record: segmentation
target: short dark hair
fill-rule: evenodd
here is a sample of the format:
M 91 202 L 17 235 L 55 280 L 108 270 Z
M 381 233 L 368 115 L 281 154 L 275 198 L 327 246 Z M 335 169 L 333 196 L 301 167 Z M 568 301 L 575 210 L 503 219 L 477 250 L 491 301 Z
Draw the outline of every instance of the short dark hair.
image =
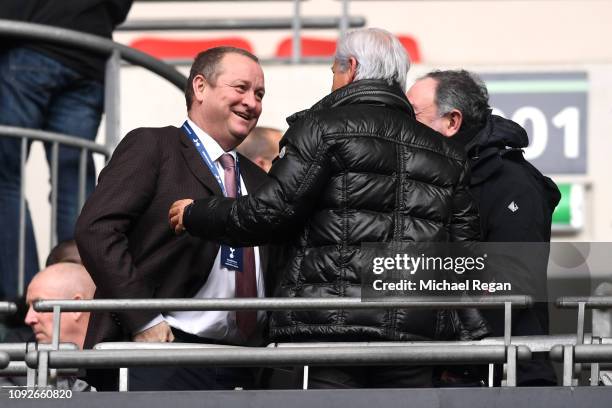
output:
M 448 113 L 455 109 L 459 110 L 463 116 L 462 129 L 467 128 L 479 128 L 483 126 L 486 121 L 490 108 L 489 103 L 489 95 L 486 87 L 483 81 L 476 75 L 465 70 L 437 70 L 429 73 L 421 78 L 433 78 L 437 83 L 435 101 L 439 114 L 443 115 Z
M 74 239 L 70 239 L 61 242 L 52 248 L 46 260 L 45 267 L 62 262 L 82 264 L 76 243 Z
M 219 46 L 200 52 L 196 57 L 191 67 L 189 77 L 185 87 L 185 95 L 187 110 L 190 110 L 194 95 L 193 88 L 193 81 L 196 75 L 200 74 L 203 75 L 207 82 L 211 84 L 215 84 L 217 78 L 220 73 L 218 69 L 219 63 L 226 54 L 233 53 L 245 56 L 259 64 L 259 61 L 257 57 L 248 51 L 243 49 L 229 46 Z

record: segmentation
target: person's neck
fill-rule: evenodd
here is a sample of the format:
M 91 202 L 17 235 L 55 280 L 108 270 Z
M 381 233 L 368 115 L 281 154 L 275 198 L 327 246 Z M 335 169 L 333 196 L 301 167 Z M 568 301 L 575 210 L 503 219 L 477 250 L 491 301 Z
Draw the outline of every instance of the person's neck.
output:
M 237 144 L 232 141 L 229 141 L 215 135 L 215 132 L 210 130 L 204 121 L 198 118 L 194 118 L 189 112 L 187 117 L 203 131 L 218 143 L 221 148 L 226 152 L 228 152 L 236 148 Z

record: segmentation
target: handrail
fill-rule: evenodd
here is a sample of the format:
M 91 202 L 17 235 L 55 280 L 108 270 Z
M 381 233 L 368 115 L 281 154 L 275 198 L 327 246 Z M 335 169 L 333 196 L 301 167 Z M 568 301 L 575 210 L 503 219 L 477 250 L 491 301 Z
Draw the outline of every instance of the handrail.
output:
M 561 297 L 556 300 L 556 306 L 559 308 L 578 308 L 577 321 L 577 338 L 581 344 L 584 336 L 585 316 L 585 309 L 608 309 L 612 308 L 612 296 L 591 296 L 587 297 Z
M 457 346 L 452 348 L 428 345 L 428 346 L 381 347 L 356 348 L 352 347 L 331 347 L 319 348 L 315 354 L 311 347 L 293 348 L 256 348 L 252 347 L 232 348 L 165 350 L 163 354 L 156 350 L 94 350 L 72 351 L 48 351 L 48 368 L 107 368 L 149 366 L 235 366 L 244 367 L 248 366 L 283 365 L 364 365 L 379 364 L 384 365 L 427 364 L 501 363 L 506 361 L 506 346 Z M 28 367 L 35 368 L 39 365 L 39 352 L 28 352 L 25 360 Z M 527 360 L 531 358 L 531 352 L 527 347 L 519 346 L 516 353 L 519 360 Z
M 0 135 L 5 136 L 19 138 L 26 138 L 46 142 L 56 142 L 66 146 L 70 146 L 79 148 L 83 148 L 96 153 L 102 154 L 106 157 L 109 157 L 111 153 L 110 148 L 91 141 L 74 136 L 70 136 L 58 133 L 40 130 L 0 125 Z
M 182 349 L 218 348 L 240 348 L 243 346 L 228 345 L 205 343 L 185 343 L 163 342 L 102 342 L 94 345 L 93 350 L 132 350 L 136 349 L 153 350 Z
M 2 301 L 4 302 L 0 302 L 0 314 L 12 314 L 16 312 L 17 310 L 17 306 L 15 303 L 11 302 L 6 302 Z
M 24 360 L 20 361 L 12 361 L 4 368 L 0 368 L 0 377 L 4 377 L 8 376 L 15 377 L 21 377 L 26 376 L 29 368 L 27 366 Z M 57 371 L 58 376 L 74 376 L 79 373 L 79 369 L 61 369 Z
M 34 345 L 38 351 L 48 351 L 54 348 L 49 344 L 41 344 L 29 342 L 15 343 L 0 343 L 0 352 L 7 353 L 12 360 L 23 360 L 28 351 L 28 345 Z M 66 351 L 73 351 L 79 349 L 76 345 L 72 343 L 59 343 L 59 350 Z
M 458 345 L 463 345 L 468 346 L 473 345 L 477 346 L 488 345 L 504 345 L 506 340 L 502 337 L 488 337 L 480 340 L 458 341 L 426 341 L 370 342 L 327 342 L 307 343 L 307 347 L 326 347 L 334 345 L 339 346 L 365 347 L 378 346 L 391 346 L 424 345 L 439 345 L 451 348 Z M 532 353 L 539 352 L 548 352 L 554 347 L 560 344 L 567 345 L 576 345 L 576 336 L 570 334 L 566 335 L 561 335 L 513 336 L 511 339 L 511 345 L 520 346 L 524 346 L 530 349 Z M 267 346 L 270 347 L 289 348 L 296 347 L 305 347 L 305 343 L 272 343 Z M 591 338 L 589 334 L 586 340 L 590 342 Z
M 301 299 L 289 298 L 228 298 L 206 299 L 109 299 L 87 300 L 41 300 L 34 302 L 34 310 L 48 312 L 53 311 L 54 307 L 59 307 L 64 311 L 106 311 L 129 310 L 180 311 L 198 311 L 213 310 L 217 311 L 240 310 L 321 310 L 341 308 L 346 309 L 377 309 L 400 308 L 419 308 L 423 309 L 436 308 L 495 308 L 504 306 L 507 302 L 517 307 L 529 307 L 532 303 L 532 299 L 527 296 L 488 296 L 476 300 L 470 299 L 465 300 L 454 298 L 446 300 L 439 297 L 429 297 L 407 298 L 372 301 L 363 301 L 359 298 L 305 298 Z
M 0 369 L 4 369 L 9 366 L 10 360 L 9 356 L 8 354 L 4 352 L 0 352 Z
M 612 308 L 612 296 L 591 296 L 589 297 L 562 297 L 556 300 L 556 306 L 560 308 L 578 308 L 580 305 L 580 303 L 584 303 L 584 306 L 589 309 Z
M 571 346 L 573 349 L 573 354 L 575 362 L 580 363 L 612 362 L 612 344 L 578 344 L 580 345 Z M 569 346 L 560 345 L 556 345 L 551 349 L 550 354 L 551 359 L 555 361 L 564 361 L 564 348 Z
M 114 51 L 118 51 L 120 55 L 124 60 L 152 71 L 173 84 L 178 88 L 183 90 L 188 79 L 173 67 L 147 54 L 110 40 L 93 35 L 57 27 L 52 27 L 39 24 L 0 19 L 0 36 L 5 36 L 73 46 L 82 49 L 110 56 Z
M 293 27 L 293 22 L 292 18 L 280 18 L 255 18 L 233 19 L 199 19 L 195 20 L 159 19 L 137 20 L 127 21 L 123 24 L 117 27 L 117 31 L 140 31 L 163 30 L 191 31 L 200 30 L 232 30 L 241 29 L 266 30 L 289 29 Z M 300 28 L 313 29 L 322 29 L 337 28 L 343 19 L 336 17 L 302 17 L 301 20 Z M 361 16 L 353 16 L 349 18 L 347 23 L 350 28 L 357 28 L 364 27 L 366 23 L 366 19 Z

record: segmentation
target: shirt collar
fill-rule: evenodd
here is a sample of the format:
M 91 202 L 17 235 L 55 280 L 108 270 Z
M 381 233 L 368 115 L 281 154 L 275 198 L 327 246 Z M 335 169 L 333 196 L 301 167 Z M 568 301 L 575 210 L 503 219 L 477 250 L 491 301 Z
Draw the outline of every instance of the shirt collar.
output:
M 203 130 L 196 125 L 189 117 L 186 120 L 195 133 L 205 149 L 209 156 L 212 161 L 215 162 L 220 158 L 222 154 L 227 153 L 231 154 L 236 161 L 236 153 L 235 149 L 225 152 L 218 142 Z

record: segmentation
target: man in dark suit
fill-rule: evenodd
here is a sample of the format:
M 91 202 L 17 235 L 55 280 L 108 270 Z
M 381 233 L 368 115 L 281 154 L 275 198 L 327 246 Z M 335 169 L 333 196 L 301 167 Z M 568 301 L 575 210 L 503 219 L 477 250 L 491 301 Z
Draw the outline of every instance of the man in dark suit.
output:
M 255 191 L 265 178 L 265 173 L 234 150 L 255 126 L 260 115 L 265 90 L 263 72 L 255 56 L 243 50 L 229 47 L 217 47 L 199 54 L 193 63 L 185 93 L 189 116 L 182 127 L 142 128 L 131 131 L 121 142 L 99 178 L 99 184 L 85 205 L 77 223 L 76 238 L 83 262 L 97 286 L 96 298 L 163 298 L 264 297 L 262 266 L 265 262 L 257 248 L 228 248 L 183 234 L 177 237 L 167 223 L 167 209 L 173 201 L 186 196 L 201 197 L 216 195 L 236 196 Z M 264 312 L 169 312 L 162 315 L 146 311 L 127 311 L 110 314 L 92 314 L 85 347 L 101 342 L 130 338 L 135 341 L 164 342 L 176 341 L 247 345 L 258 343 L 265 316 Z M 179 369 L 132 369 L 131 390 L 250 387 L 252 379 L 243 369 L 191 370 Z

